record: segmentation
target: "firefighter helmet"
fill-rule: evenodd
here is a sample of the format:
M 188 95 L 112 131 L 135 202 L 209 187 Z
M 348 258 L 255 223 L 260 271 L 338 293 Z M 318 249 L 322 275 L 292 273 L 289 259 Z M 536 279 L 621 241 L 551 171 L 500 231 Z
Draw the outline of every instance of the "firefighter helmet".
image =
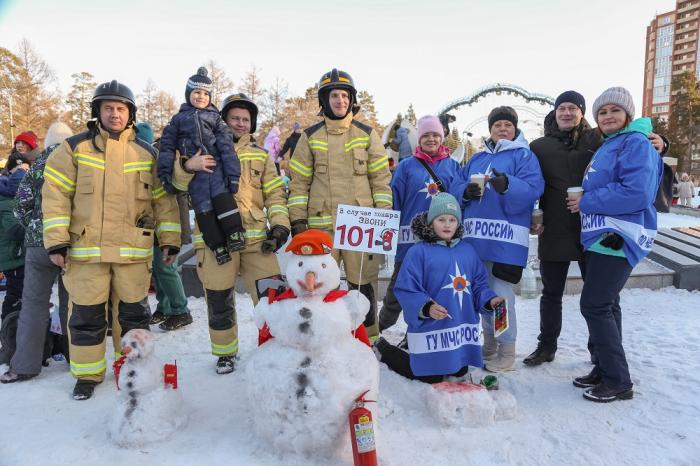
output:
M 327 115 L 332 117 L 332 113 L 328 107 L 328 99 L 331 90 L 338 89 L 346 90 L 350 96 L 350 102 L 349 109 L 356 113 L 357 93 L 352 77 L 346 72 L 335 68 L 330 71 L 323 74 L 319 82 L 318 98 L 319 104 Z
M 91 118 L 99 118 L 99 105 L 100 101 L 105 100 L 118 101 L 126 104 L 129 109 L 129 124 L 134 121 L 137 108 L 133 92 L 128 87 L 123 84 L 120 84 L 117 80 L 113 80 L 110 82 L 106 82 L 99 85 L 94 92 L 91 103 Z
M 258 107 L 254 102 L 243 93 L 236 93 L 225 98 L 223 102 L 220 114 L 222 118 L 225 121 L 228 111 L 232 108 L 242 108 L 246 109 L 250 112 L 251 120 L 251 128 L 250 132 L 251 134 L 255 133 L 257 125 Z

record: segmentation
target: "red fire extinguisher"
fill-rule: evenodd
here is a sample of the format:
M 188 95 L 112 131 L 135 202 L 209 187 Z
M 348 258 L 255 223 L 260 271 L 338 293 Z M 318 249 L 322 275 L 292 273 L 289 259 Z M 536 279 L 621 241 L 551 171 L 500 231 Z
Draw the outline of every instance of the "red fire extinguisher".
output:
M 349 420 L 354 466 L 377 466 L 377 460 L 372 413 L 363 405 L 367 402 L 375 402 L 372 400 L 365 400 L 365 396 L 369 390 L 367 390 L 358 397 L 354 402 L 353 408 L 349 415 Z

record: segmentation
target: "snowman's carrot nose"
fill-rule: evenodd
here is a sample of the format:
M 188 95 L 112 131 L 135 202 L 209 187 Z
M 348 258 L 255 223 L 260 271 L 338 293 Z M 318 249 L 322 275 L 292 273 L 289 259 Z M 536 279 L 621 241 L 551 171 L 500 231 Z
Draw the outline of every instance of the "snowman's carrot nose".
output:
M 126 356 L 127 355 L 132 351 L 132 348 L 129 346 L 127 346 L 122 349 L 122 355 Z
M 305 276 L 305 280 L 306 290 L 309 292 L 313 292 L 315 289 L 316 276 L 314 272 L 307 272 Z

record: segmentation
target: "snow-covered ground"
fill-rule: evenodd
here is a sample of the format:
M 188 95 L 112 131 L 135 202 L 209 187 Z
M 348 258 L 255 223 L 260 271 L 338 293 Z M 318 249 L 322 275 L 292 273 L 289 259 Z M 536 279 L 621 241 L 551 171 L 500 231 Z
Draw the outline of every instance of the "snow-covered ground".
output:
M 626 464 L 630 465 L 653 464 L 700 465 L 700 320 L 697 316 L 700 294 L 670 288 L 659 291 L 633 290 L 622 293 L 625 345 L 635 386 L 635 397 L 632 401 L 598 404 L 585 401 L 570 380 L 589 371 L 586 325 L 578 310 L 577 297 L 565 297 L 564 325 L 555 362 L 535 368 L 525 368 L 519 361 L 535 347 L 538 330 L 538 300 L 517 300 L 519 321 L 518 362 L 516 371 L 499 376 L 501 386 L 515 395 L 520 409 L 514 420 L 497 422 L 488 428 L 440 428 L 427 408 L 423 384 L 402 379 L 381 365 L 380 402 L 371 407 L 377 420 L 377 446 L 381 465 L 431 464 L 439 461 L 457 465 L 484 464 Z M 312 458 L 281 458 L 255 438 L 249 423 L 256 410 L 246 402 L 244 386 L 256 380 L 244 380 L 242 369 L 225 376 L 214 374 L 214 357 L 209 354 L 204 299 L 190 299 L 195 324 L 171 333 L 157 333 L 157 353 L 163 361 L 177 360 L 180 373 L 180 385 L 189 413 L 189 423 L 167 441 L 130 450 L 117 447 L 108 438 L 107 423 L 118 396 L 111 371 L 90 401 L 76 402 L 69 397 L 74 382 L 65 363 L 52 362 L 36 380 L 0 386 L 0 462 L 3 466 L 44 464 L 61 465 L 110 465 L 133 464 L 166 465 L 320 465 L 325 463 Z M 238 295 L 241 365 L 256 347 L 256 331 L 250 316 L 252 306 L 248 296 Z M 402 323 L 390 331 L 389 339 L 397 340 L 405 328 Z M 348 451 L 339 464 L 353 465 Z M 475 369 L 474 379 L 478 381 L 482 373 Z

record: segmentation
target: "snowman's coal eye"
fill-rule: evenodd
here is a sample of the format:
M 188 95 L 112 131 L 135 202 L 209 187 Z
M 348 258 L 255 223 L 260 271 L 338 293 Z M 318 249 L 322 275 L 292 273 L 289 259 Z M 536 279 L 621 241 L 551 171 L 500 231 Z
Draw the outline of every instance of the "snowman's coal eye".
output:
M 324 268 L 324 270 L 327 266 L 327 264 L 326 263 L 322 263 L 322 268 Z
M 137 347 L 137 343 L 135 342 L 131 342 L 130 345 L 132 348 L 136 349 Z
M 303 262 L 301 260 L 298 264 L 299 267 L 302 267 L 303 266 Z

